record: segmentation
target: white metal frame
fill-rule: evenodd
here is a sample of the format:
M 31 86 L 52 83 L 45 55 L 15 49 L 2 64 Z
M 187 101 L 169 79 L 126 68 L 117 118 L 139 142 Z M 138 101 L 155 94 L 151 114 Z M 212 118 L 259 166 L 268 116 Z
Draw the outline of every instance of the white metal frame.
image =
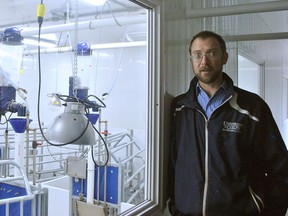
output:
M 161 9 L 161 1 L 155 0 L 132 0 L 141 4 L 148 9 L 148 40 L 147 48 L 148 56 L 149 89 L 148 96 L 149 100 L 148 105 L 148 119 L 147 132 L 148 136 L 147 143 L 146 172 L 145 174 L 146 178 L 145 182 L 146 186 L 145 192 L 146 198 L 144 202 L 130 209 L 121 215 L 149 215 L 158 214 L 162 209 L 164 204 L 162 199 L 163 195 L 163 176 L 161 176 L 160 166 L 162 165 L 163 160 L 161 152 L 161 140 L 163 140 L 163 133 L 164 129 L 159 126 L 163 124 L 163 111 L 164 107 L 162 107 L 163 101 L 163 88 L 165 87 L 160 85 L 161 79 L 160 66 L 161 62 L 160 55 L 160 31 L 161 27 L 160 23 Z
M 21 175 L 12 177 L 6 176 L 1 176 L 0 178 L 0 182 L 3 183 L 16 184 L 16 183 L 24 187 L 26 191 L 27 194 L 25 195 L 13 197 L 2 199 L 0 199 L 0 205 L 4 205 L 6 206 L 5 211 L 5 216 L 9 216 L 9 206 L 10 204 L 19 202 L 20 206 L 20 210 L 19 215 L 22 216 L 24 215 L 24 201 L 32 201 L 31 204 L 31 216 L 38 216 L 45 215 L 45 202 L 43 206 L 42 203 L 42 199 L 41 194 L 45 194 L 42 190 L 38 191 L 39 187 L 36 193 L 32 193 L 31 187 L 29 184 L 28 179 L 25 173 L 21 167 L 15 162 L 11 160 L 1 160 L 0 163 L 0 167 L 3 168 L 3 166 L 12 166 L 20 171 Z M 37 194 L 38 196 L 38 204 L 36 204 Z M 38 212 L 37 209 L 37 205 L 38 207 Z

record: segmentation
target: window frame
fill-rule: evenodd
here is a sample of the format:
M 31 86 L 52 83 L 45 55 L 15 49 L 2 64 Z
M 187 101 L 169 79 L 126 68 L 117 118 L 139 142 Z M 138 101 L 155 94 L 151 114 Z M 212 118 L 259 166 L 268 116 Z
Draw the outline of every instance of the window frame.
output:
M 161 80 L 160 67 L 161 62 L 160 55 L 160 9 L 161 9 L 159 0 L 129 0 L 135 3 L 141 5 L 148 10 L 147 25 L 147 52 L 148 88 L 148 120 L 147 129 L 148 133 L 146 159 L 146 174 L 145 172 L 146 180 L 146 199 L 141 203 L 120 214 L 121 216 L 132 215 L 155 215 L 161 211 L 163 207 L 163 203 L 161 197 L 163 197 L 163 189 L 162 187 L 163 179 L 160 174 L 160 167 L 163 162 L 160 151 L 161 147 L 161 140 L 163 140 L 163 128 L 159 126 L 163 124 L 163 105 L 163 85 L 160 84 Z

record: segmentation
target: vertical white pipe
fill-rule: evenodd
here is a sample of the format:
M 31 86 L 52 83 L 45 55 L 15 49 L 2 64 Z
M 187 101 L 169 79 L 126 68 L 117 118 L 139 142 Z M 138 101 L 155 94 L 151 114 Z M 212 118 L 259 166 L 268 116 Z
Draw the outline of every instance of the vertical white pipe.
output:
M 73 183 L 73 179 L 70 175 L 69 178 L 69 191 L 68 189 L 69 193 L 69 205 L 68 203 L 69 207 L 69 211 L 68 215 L 71 216 L 72 216 L 73 208 L 72 201 L 72 197 Z
M 14 160 L 23 170 L 24 164 L 24 147 L 25 137 L 25 133 L 15 133 L 15 148 L 14 152 L 15 156 L 14 155 Z M 19 169 L 15 168 L 14 169 L 14 176 L 21 176 L 21 173 Z
M 93 147 L 91 145 L 91 147 L 88 153 L 88 159 L 87 176 L 87 203 L 92 204 L 94 204 L 94 189 L 95 171 L 95 165 L 92 156 Z

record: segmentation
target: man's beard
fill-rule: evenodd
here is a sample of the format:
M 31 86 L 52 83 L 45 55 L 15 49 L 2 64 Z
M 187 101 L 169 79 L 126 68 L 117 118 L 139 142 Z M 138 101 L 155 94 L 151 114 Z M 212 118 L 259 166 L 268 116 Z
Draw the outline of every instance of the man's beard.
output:
M 194 71 L 194 73 L 198 80 L 203 83 L 208 84 L 214 83 L 221 75 L 222 73 L 222 67 L 223 69 L 222 65 L 220 69 L 216 71 L 212 70 L 212 68 L 205 66 L 204 66 L 200 68 L 199 73 L 195 73 Z M 201 74 L 205 72 L 205 71 L 209 71 L 206 73 L 209 73 L 209 76 L 205 76 Z

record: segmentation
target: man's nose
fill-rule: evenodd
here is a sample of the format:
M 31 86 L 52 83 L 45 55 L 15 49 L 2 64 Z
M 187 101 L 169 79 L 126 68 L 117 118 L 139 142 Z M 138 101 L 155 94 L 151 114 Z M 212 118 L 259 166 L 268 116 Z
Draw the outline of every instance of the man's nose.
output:
M 204 64 L 205 65 L 208 59 L 206 56 L 207 55 L 203 55 L 201 59 L 201 64 L 203 65 Z

